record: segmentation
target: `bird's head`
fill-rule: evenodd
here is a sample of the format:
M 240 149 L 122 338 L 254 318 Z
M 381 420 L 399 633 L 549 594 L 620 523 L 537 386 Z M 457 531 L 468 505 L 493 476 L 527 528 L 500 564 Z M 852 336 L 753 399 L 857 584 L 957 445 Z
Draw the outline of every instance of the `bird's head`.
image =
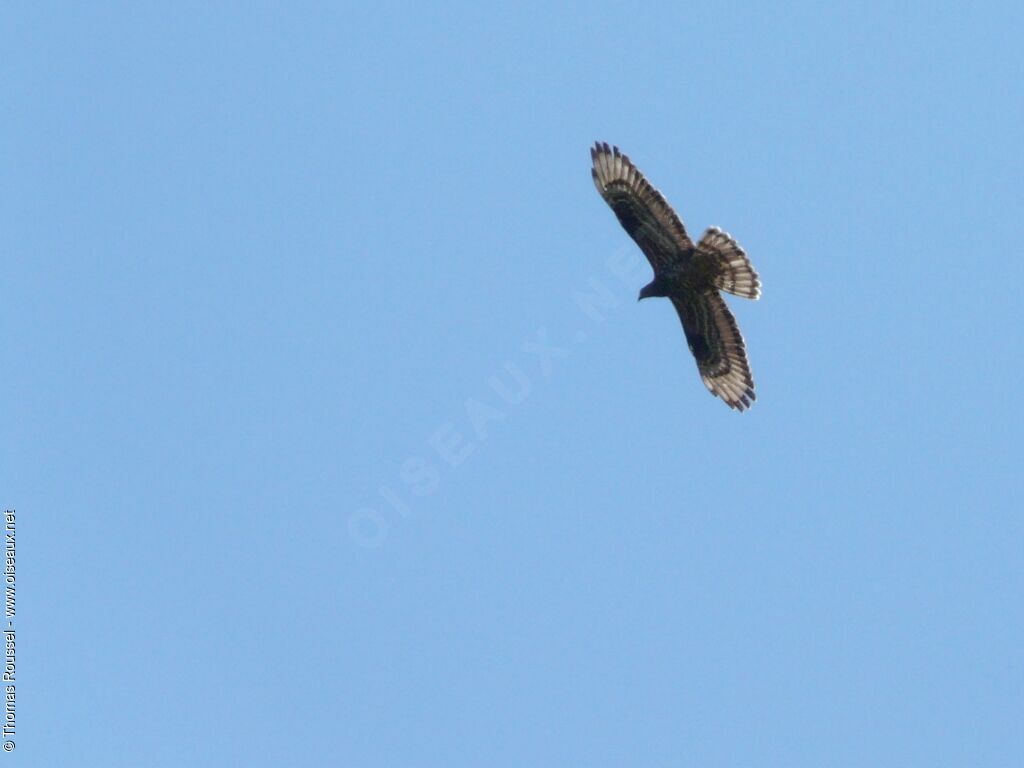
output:
M 643 287 L 639 292 L 638 301 L 645 298 L 656 297 L 663 297 L 668 295 L 668 290 L 669 286 L 660 277 L 655 277 L 651 282 Z

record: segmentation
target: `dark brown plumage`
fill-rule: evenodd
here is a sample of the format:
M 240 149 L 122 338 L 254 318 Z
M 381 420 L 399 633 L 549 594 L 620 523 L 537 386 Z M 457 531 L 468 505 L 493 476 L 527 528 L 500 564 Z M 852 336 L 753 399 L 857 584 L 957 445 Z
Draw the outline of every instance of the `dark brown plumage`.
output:
M 654 280 L 640 291 L 640 298 L 662 296 L 670 298 L 680 318 L 689 347 L 695 358 L 702 380 L 711 393 L 723 399 L 730 407 L 743 411 L 755 400 L 754 384 L 743 340 L 735 320 L 718 291 L 723 290 L 745 298 L 756 299 L 760 296 L 760 281 L 743 249 L 726 233 L 715 227 L 709 228 L 695 246 L 682 222 L 663 197 L 620 150 L 605 143 L 598 143 L 591 149 L 593 179 L 599 192 L 612 209 L 626 231 L 641 248 L 654 270 Z

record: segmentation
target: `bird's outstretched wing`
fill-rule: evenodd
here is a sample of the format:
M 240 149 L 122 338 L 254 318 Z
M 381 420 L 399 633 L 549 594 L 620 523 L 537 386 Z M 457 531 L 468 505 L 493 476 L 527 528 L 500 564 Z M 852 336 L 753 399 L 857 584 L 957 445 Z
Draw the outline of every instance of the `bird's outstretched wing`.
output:
M 656 271 L 675 263 L 694 248 L 682 222 L 658 190 L 651 185 L 625 154 L 605 143 L 598 143 L 591 150 L 593 164 L 592 175 L 598 191 L 613 210 L 623 227 L 640 247 Z
M 743 340 L 734 317 L 716 289 L 689 293 L 684 296 L 671 297 L 682 323 L 688 345 L 695 358 L 702 380 L 711 393 L 721 398 L 732 408 L 743 411 L 756 399 L 753 380 Z

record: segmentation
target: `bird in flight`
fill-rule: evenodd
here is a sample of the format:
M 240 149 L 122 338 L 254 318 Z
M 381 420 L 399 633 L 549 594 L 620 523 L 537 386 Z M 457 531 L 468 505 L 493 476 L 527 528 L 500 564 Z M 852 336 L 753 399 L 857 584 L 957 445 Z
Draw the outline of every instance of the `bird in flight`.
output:
M 716 227 L 710 227 L 696 245 L 690 239 L 681 220 L 659 192 L 618 148 L 599 142 L 591 150 L 593 178 L 598 191 L 614 212 L 622 226 L 643 252 L 654 270 L 654 279 L 640 290 L 638 300 L 650 297 L 666 297 L 671 300 L 680 318 L 689 348 L 695 358 L 701 378 L 710 392 L 725 401 L 731 408 L 743 411 L 755 400 L 754 384 L 743 340 L 734 317 L 723 300 L 720 290 L 749 299 L 759 299 L 761 290 L 760 280 L 745 252 L 729 234 Z

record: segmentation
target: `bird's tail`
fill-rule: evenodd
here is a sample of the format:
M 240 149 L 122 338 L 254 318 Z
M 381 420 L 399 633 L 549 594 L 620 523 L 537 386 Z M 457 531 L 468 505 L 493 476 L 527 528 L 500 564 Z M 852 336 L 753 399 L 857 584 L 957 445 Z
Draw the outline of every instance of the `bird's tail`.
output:
M 716 273 L 715 284 L 717 288 L 741 297 L 751 299 L 759 299 L 761 292 L 761 282 L 745 252 L 729 234 L 716 227 L 712 227 L 706 231 L 697 246 L 698 250 L 713 260 Z

